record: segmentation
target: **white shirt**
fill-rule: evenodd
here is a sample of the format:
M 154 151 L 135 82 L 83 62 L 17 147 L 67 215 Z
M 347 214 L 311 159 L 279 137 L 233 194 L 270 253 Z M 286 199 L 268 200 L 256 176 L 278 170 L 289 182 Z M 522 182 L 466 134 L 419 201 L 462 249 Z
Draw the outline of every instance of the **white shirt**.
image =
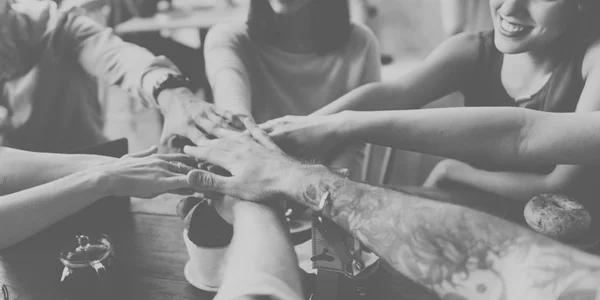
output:
M 150 105 L 155 105 L 147 87 L 142 89 L 142 77 L 151 70 L 178 72 L 177 68 L 164 57 L 156 57 L 144 48 L 124 42 L 109 29 L 103 27 L 89 18 L 72 11 L 60 12 L 52 1 L 30 1 L 22 0 L 13 5 L 13 11 L 1 12 L 2 28 L 0 35 L 0 98 L 0 104 L 8 109 L 11 123 L 14 128 L 5 138 L 5 146 L 33 151 L 63 152 L 105 141 L 102 131 L 104 118 L 101 106 L 98 100 L 98 80 L 117 85 L 134 97 Z
M 214 26 L 207 37 L 205 49 L 207 76 L 211 82 L 221 70 L 232 69 L 243 75 L 251 87 L 252 113 L 255 120 L 260 123 L 287 115 L 308 115 L 356 88 L 368 83 L 380 81 L 380 58 L 377 41 L 372 32 L 360 25 L 354 24 L 347 44 L 339 49 L 323 55 L 315 53 L 289 53 L 268 45 L 254 42 L 250 38 L 246 24 L 242 23 L 227 23 Z M 362 152 L 363 147 L 356 145 L 345 150 L 327 163 L 332 167 L 349 168 L 353 179 L 357 179 L 359 168 L 364 156 Z M 232 50 L 235 55 L 231 56 Z

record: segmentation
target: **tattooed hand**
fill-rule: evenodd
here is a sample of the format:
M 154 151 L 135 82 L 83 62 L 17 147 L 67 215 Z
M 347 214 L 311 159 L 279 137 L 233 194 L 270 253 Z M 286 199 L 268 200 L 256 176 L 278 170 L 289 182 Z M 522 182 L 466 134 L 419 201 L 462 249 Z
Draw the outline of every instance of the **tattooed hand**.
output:
M 289 157 L 273 143 L 266 133 L 259 128 L 250 119 L 244 119 L 243 122 L 251 136 L 244 134 L 231 135 L 226 138 L 199 142 L 196 147 L 186 146 L 184 152 L 199 159 L 221 167 L 230 172 L 232 176 L 227 177 L 201 170 L 196 170 L 188 174 L 188 180 L 196 189 L 223 193 L 238 198 L 251 201 L 265 201 L 285 194 L 290 176 L 293 171 L 303 167 L 303 165 Z
M 349 181 L 326 170 L 310 174 L 300 181 L 301 187 L 295 197 L 308 204 L 318 201 L 327 191 L 330 201 L 322 213 L 345 229 L 399 272 L 433 291 L 445 300 L 489 299 L 493 300 L 550 299 L 556 300 L 577 299 L 600 300 L 600 259 L 552 240 L 520 226 L 499 218 L 461 206 L 440 202 L 434 199 L 400 190 L 396 191 Z

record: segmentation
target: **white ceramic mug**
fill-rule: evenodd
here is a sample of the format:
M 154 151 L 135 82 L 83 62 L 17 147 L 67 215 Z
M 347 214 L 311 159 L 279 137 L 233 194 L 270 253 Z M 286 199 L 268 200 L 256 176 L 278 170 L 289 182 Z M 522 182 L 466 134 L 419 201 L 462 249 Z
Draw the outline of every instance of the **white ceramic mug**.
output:
M 223 276 L 225 257 L 228 247 L 228 246 L 220 248 L 209 248 L 199 247 L 192 242 L 188 236 L 188 230 L 184 228 L 183 235 L 184 240 L 190 259 L 185 265 L 184 274 L 189 283 L 202 290 L 211 291 L 217 291 L 222 282 Z

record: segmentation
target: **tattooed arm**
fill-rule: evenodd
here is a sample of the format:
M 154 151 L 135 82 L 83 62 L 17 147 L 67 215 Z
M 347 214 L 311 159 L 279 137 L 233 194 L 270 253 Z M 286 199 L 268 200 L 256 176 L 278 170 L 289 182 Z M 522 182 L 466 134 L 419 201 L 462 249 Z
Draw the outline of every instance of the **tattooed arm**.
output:
M 233 138 L 203 141 L 195 147 L 184 147 L 186 153 L 227 169 L 233 176 L 225 177 L 199 170 L 188 173 L 188 180 L 198 189 L 219 192 L 250 201 L 261 201 L 284 196 L 317 210 L 325 192 L 330 192 L 329 200 L 324 207 L 323 214 L 352 234 L 401 273 L 434 291 L 446 300 L 465 299 L 522 300 L 581 299 L 600 300 L 600 258 L 581 252 L 502 219 L 461 206 L 439 202 L 430 197 L 375 187 L 347 180 L 320 166 L 305 165 L 290 158 L 273 143 L 264 132 L 245 121 L 253 138 L 243 135 Z
M 433 290 L 444 299 L 600 299 L 600 259 L 566 246 L 502 219 L 460 206 L 436 201 L 404 191 L 395 191 L 353 182 L 340 177 L 321 167 L 311 167 L 312 171 L 304 171 L 296 179 L 304 178 L 305 184 L 296 185 L 296 192 L 290 196 L 308 206 L 318 210 L 318 203 L 325 192 L 330 192 L 329 203 L 325 207 L 323 213 L 351 233 L 398 271 L 415 281 Z

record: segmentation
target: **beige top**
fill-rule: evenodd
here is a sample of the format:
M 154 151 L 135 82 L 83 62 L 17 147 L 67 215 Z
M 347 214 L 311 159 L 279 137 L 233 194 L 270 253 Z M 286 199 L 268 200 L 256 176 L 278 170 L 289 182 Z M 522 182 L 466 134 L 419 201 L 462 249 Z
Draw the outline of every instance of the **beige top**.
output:
M 344 47 L 325 54 L 309 53 L 291 53 L 251 40 L 246 23 L 230 22 L 214 26 L 207 37 L 205 46 L 206 70 L 209 81 L 213 81 L 219 72 L 225 69 L 231 69 L 242 75 L 251 92 L 252 116 L 259 123 L 287 115 L 307 115 L 328 104 L 356 88 L 368 83 L 380 81 L 380 58 L 377 41 L 372 32 L 360 25 L 354 24 L 347 43 Z M 352 179 L 359 179 L 361 164 L 364 158 L 363 145 L 351 145 L 334 154 L 323 163 L 336 168 L 349 168 Z
M 34 151 L 63 152 L 105 141 L 102 131 L 104 119 L 98 97 L 98 80 L 119 86 L 133 97 L 141 100 L 148 105 L 155 105 L 147 87 L 143 90 L 142 77 L 151 70 L 179 72 L 171 62 L 163 57 L 156 57 L 143 48 L 124 42 L 110 30 L 101 26 L 89 18 L 72 11 L 60 12 L 52 1 L 21 0 L 8 11 L 0 11 L 0 77 L 0 104 L 9 110 L 10 120 L 14 129 L 6 136 L 5 146 Z

